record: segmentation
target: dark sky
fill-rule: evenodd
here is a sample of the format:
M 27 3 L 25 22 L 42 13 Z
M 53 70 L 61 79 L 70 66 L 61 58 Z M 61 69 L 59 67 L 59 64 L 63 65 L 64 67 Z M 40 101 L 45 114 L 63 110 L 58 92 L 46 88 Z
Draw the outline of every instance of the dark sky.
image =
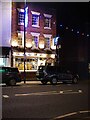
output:
M 59 18 L 60 19 L 64 21 L 77 22 L 78 23 L 79 22 L 83 22 L 81 23 L 86 22 L 87 22 L 89 10 L 89 3 L 87 2 L 56 2 L 52 3 L 45 3 L 48 4 L 49 7 L 49 4 L 52 4 L 51 7 L 56 8 Z
M 45 5 L 43 6 L 46 6 L 50 8 L 51 7 L 56 9 L 57 11 L 57 16 L 59 17 L 57 17 L 60 23 L 61 22 L 65 24 L 72 24 L 70 23 L 75 24 L 80 24 L 88 22 L 89 7 L 89 3 L 87 2 L 47 2 L 45 3 L 41 3 Z
M 75 28 L 75 29 L 79 29 L 84 32 L 85 30 L 86 32 L 86 27 L 90 28 L 88 27 L 90 27 L 89 19 L 90 3 L 88 2 L 53 2 L 49 3 L 44 3 L 45 6 L 55 8 L 57 12 L 57 27 L 61 26 L 59 25 L 61 24 L 65 26 L 69 26 Z
M 86 26 L 89 26 L 90 27 L 89 19 L 90 3 L 88 2 L 44 2 L 40 3 L 42 2 L 38 3 L 49 8 L 53 8 L 56 9 L 57 13 L 56 18 L 57 16 L 57 25 L 58 29 L 60 25 L 61 24 L 65 26 L 68 26 L 73 27 L 78 29 L 82 29 L 83 32 L 85 28 L 86 31 Z

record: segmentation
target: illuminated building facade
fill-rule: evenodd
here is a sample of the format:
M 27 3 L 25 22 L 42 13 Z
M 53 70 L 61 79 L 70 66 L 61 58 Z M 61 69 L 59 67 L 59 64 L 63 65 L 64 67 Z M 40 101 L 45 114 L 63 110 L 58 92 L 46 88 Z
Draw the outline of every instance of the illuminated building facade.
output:
M 56 18 L 55 9 L 46 8 L 42 6 L 37 5 L 34 3 L 27 2 L 26 4 L 25 21 L 26 32 L 25 33 L 25 40 L 26 44 L 25 51 L 26 54 L 25 69 L 27 73 L 32 72 L 32 73 L 37 71 L 38 67 L 38 66 L 48 64 L 46 63 L 51 63 L 51 65 L 54 65 L 55 61 L 56 41 L 55 42 L 56 32 Z M 12 47 L 11 61 L 11 65 L 14 67 L 18 67 L 18 68 L 22 73 L 24 69 L 24 4 L 26 3 L 19 3 L 13 2 L 12 5 L 12 26 L 11 43 Z

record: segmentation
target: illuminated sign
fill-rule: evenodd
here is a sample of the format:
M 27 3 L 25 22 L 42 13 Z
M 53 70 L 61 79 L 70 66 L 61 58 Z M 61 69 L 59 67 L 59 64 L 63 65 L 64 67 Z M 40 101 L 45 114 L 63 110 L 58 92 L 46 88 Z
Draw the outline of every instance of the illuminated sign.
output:
M 54 37 L 54 46 L 57 45 L 58 39 L 60 37 L 56 37 L 55 39 Z

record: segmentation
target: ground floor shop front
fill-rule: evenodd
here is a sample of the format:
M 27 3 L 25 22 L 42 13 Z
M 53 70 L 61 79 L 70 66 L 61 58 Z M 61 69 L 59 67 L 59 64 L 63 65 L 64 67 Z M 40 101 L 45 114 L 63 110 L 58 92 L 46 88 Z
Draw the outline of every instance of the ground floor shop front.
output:
M 43 65 L 44 67 L 47 63 L 48 64 L 54 65 L 55 63 L 55 53 L 48 53 L 50 54 L 46 53 L 42 53 L 32 52 L 26 52 L 24 55 L 24 52 L 14 51 L 12 53 L 12 59 L 13 65 L 12 63 L 13 67 L 17 67 L 19 70 L 22 76 L 22 79 L 25 79 L 26 76 L 26 80 L 36 80 L 36 71 L 38 70 L 38 66 Z

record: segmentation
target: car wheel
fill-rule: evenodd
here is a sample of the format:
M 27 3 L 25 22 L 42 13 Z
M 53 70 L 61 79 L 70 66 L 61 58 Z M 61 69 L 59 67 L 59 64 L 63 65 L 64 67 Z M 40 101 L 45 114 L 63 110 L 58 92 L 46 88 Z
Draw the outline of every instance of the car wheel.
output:
M 9 85 L 14 86 L 16 85 L 16 81 L 13 77 L 9 82 Z
M 44 81 L 44 80 L 40 82 L 44 85 L 48 84 L 47 83 L 47 81 Z
M 75 84 L 79 81 L 78 80 L 76 77 L 74 77 L 72 82 Z
M 51 84 L 55 85 L 56 83 L 57 85 L 57 78 L 53 77 L 51 81 Z

